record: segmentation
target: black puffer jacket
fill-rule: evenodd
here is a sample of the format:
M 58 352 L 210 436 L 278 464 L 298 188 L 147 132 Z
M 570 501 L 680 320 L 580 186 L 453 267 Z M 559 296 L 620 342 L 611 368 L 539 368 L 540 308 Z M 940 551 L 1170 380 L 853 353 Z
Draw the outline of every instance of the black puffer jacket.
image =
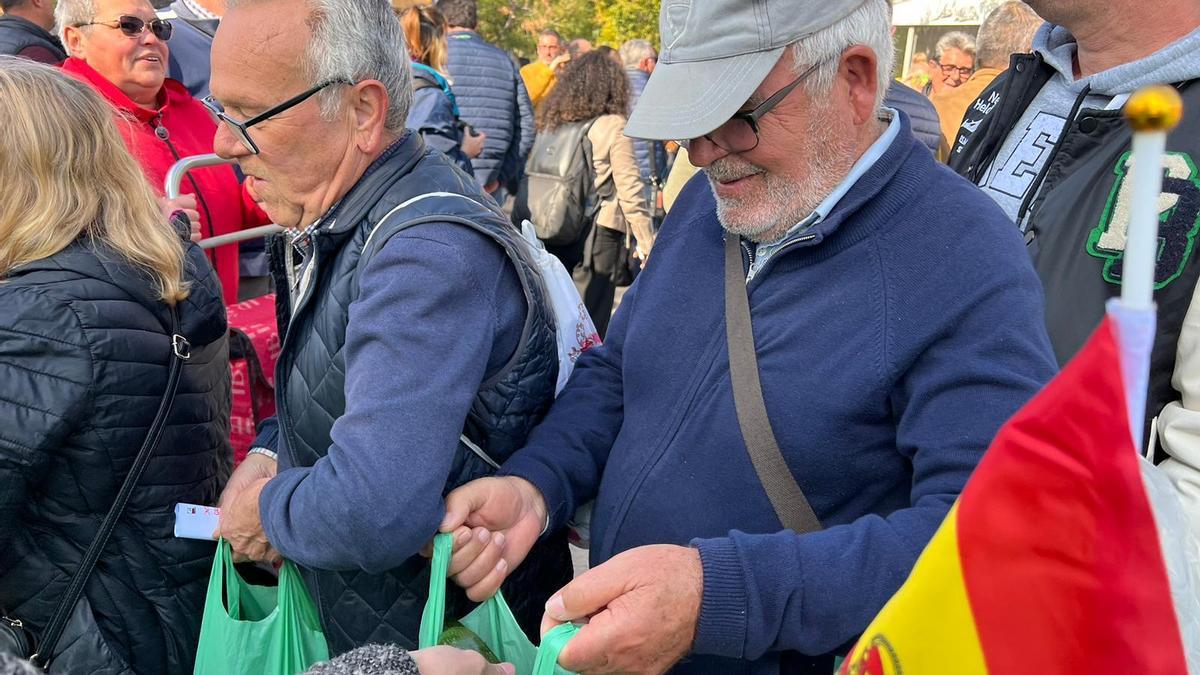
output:
M 0 482 L 0 608 L 40 630 L 45 626 L 127 473 L 154 417 L 166 385 L 170 355 L 170 312 L 157 298 L 148 276 L 102 245 L 82 239 L 52 257 L 19 268 L 0 285 Z M 193 344 L 163 438 L 94 572 L 59 645 L 51 673 L 183 673 L 192 671 L 213 547 L 211 543 L 173 538 L 173 508 L 178 502 L 213 504 L 230 464 L 229 429 L 230 373 L 227 361 L 226 319 L 219 284 L 198 247 L 190 246 L 186 277 L 192 284 L 191 296 L 180 305 L 181 332 Z

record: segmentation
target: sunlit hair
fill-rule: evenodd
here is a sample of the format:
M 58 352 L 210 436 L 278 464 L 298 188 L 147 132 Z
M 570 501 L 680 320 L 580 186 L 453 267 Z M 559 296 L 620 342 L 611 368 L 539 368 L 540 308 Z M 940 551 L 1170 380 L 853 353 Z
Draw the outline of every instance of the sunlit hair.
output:
M 447 76 L 448 49 L 447 42 L 448 24 L 442 12 L 433 6 L 414 6 L 400 13 L 400 19 L 411 57 L 416 61 L 426 65 Z
M 0 280 L 9 275 L 15 268 L 59 253 L 81 237 L 88 237 L 107 246 L 147 272 L 165 302 L 173 304 L 187 296 L 187 285 L 183 280 L 184 251 L 181 238 L 162 215 L 155 196 L 138 164 L 130 155 L 114 121 L 114 110 L 85 84 L 44 65 L 14 57 L 0 56 L 0 184 L 5 192 L 0 204 Z
M 596 50 L 570 61 L 565 69 L 557 78 L 557 82 L 542 104 L 537 114 L 537 126 L 539 130 L 552 130 L 564 124 L 588 120 L 610 114 L 627 116 L 630 96 L 628 81 L 623 69 L 614 59 Z

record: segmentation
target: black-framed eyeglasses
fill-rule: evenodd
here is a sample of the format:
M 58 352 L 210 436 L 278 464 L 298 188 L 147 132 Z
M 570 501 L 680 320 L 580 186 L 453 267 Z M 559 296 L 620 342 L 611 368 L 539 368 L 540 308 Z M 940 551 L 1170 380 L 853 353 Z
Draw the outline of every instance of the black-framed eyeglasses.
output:
M 201 100 L 205 107 L 227 126 L 230 131 L 249 152 L 256 155 L 260 153 L 258 146 L 251 138 L 248 131 L 250 127 L 260 123 L 302 103 L 327 87 L 339 84 L 353 84 L 348 79 L 340 78 L 324 82 L 246 121 L 240 121 L 233 118 L 228 115 L 221 104 L 211 95 Z
M 948 76 L 953 74 L 956 70 L 962 78 L 969 78 L 974 72 L 974 67 L 961 67 L 948 64 L 942 64 L 938 63 L 939 67 L 944 76 Z
M 818 69 L 826 60 L 822 60 L 815 63 L 789 84 L 779 90 L 751 111 L 735 113 L 727 122 L 703 137 L 728 153 L 733 154 L 752 151 L 759 145 L 759 132 L 758 121 L 780 103 Z M 682 147 L 690 149 L 690 145 L 694 139 L 677 141 Z
M 105 21 L 94 21 L 86 23 L 76 24 L 76 27 L 99 25 L 120 30 L 125 35 L 132 38 L 138 38 L 148 30 L 154 34 L 156 38 L 164 42 L 170 40 L 173 33 L 173 25 L 168 21 L 156 18 L 148 21 L 134 15 L 122 15 L 113 20 Z

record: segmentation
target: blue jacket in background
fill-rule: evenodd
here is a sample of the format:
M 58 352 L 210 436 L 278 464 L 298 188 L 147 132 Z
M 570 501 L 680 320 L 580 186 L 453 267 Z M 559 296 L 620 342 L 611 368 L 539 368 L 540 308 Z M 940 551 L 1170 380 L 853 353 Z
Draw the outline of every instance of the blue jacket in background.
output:
M 175 29 L 169 44 L 168 76 L 183 83 L 194 98 L 202 99 L 210 95 L 209 84 L 211 72 L 211 44 L 219 22 L 198 17 L 191 13 L 183 3 L 176 1 L 167 9 L 159 12 L 160 17 L 170 20 Z
M 651 177 L 654 172 L 660 182 L 665 179 L 667 172 L 667 155 L 664 144 L 659 141 L 651 141 L 640 139 L 633 139 L 635 155 L 641 175 L 647 186 L 651 185 Z M 626 73 L 630 87 L 630 113 L 635 108 L 650 77 L 648 73 L 636 68 L 626 68 Z M 650 159 L 652 146 L 656 163 L 653 171 Z
M 469 175 L 473 175 L 472 162 L 462 150 L 464 131 L 461 124 L 455 95 L 445 77 L 428 66 L 413 62 L 412 67 L 414 90 L 413 101 L 407 119 L 407 126 L 421 133 L 426 145 L 444 153 Z
M 463 120 L 487 135 L 483 152 L 472 160 L 476 179 L 481 186 L 496 182 L 515 190 L 536 133 L 533 108 L 516 65 L 508 54 L 487 42 L 476 31 L 462 30 L 449 34 L 449 56 L 448 67 Z
M 676 673 L 796 673 L 801 655 L 825 655 L 857 637 L 903 582 L 1002 424 L 1051 378 L 1057 369 L 1043 324 L 1042 290 L 1019 234 L 995 203 L 934 159 L 916 139 L 903 114 L 900 135 L 822 221 L 781 248 L 747 286 L 764 397 L 778 444 L 825 530 L 803 536 L 784 531 L 752 466 L 740 432 L 731 388 L 723 299 L 724 234 L 706 178 L 697 175 L 685 188 L 657 238 L 653 258 L 619 306 L 602 347 L 586 352 L 547 417 L 501 471 L 530 480 L 544 495 L 554 529 L 563 526 L 577 506 L 596 498 L 591 533 L 593 566 L 635 547 L 662 543 L 698 547 L 703 565 L 703 600 L 692 656 L 676 668 Z
M 893 81 L 885 96 L 884 105 L 902 111 L 909 117 L 913 135 L 937 156 L 942 143 L 942 136 L 939 116 L 931 101 L 924 95 L 899 81 Z

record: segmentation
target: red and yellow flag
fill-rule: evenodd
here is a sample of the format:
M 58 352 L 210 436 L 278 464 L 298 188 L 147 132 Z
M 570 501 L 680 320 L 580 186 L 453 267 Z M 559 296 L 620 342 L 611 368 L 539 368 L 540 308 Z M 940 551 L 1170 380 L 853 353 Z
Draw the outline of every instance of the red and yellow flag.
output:
M 1110 317 L 1058 377 L 1003 427 L 955 505 L 903 586 L 873 622 L 842 666 L 841 675 L 1023 675 L 1027 674 L 1182 675 L 1189 672 L 1152 509 L 1145 492 L 1130 430 L 1115 327 Z

